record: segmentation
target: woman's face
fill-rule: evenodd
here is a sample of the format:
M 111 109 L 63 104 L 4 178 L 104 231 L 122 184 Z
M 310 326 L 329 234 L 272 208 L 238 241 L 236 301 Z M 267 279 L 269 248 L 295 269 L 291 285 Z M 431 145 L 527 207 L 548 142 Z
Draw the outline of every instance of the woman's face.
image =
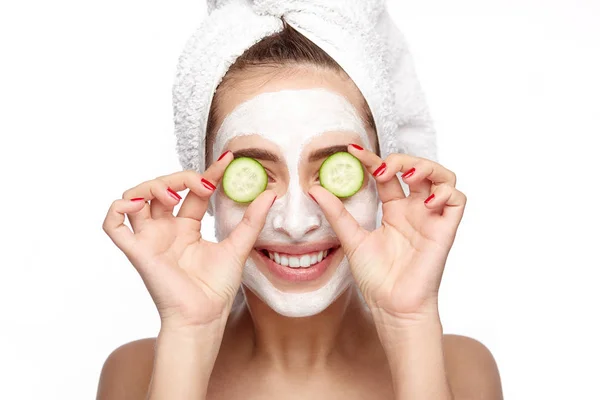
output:
M 314 315 L 328 307 L 352 282 L 349 266 L 334 232 L 318 206 L 307 193 L 309 187 L 319 183 L 318 175 L 321 164 L 327 156 L 339 151 L 345 151 L 349 143 L 356 143 L 371 150 L 375 148 L 375 133 L 366 127 L 360 114 L 364 100 L 352 81 L 333 72 L 305 69 L 291 75 L 272 77 L 265 84 L 265 77 L 249 77 L 233 89 L 229 87 L 220 99 L 219 107 L 223 115 L 209 153 L 212 158 L 230 149 L 235 156 L 247 156 L 257 159 L 265 168 L 269 177 L 269 189 L 273 189 L 278 196 L 267 217 L 266 223 L 245 266 L 242 280 L 243 284 L 277 312 L 283 315 L 294 317 Z M 377 202 L 376 189 L 373 179 L 366 179 L 360 191 L 344 201 L 346 208 L 364 228 L 371 230 L 376 226 Z M 213 196 L 216 234 L 218 240 L 224 240 L 241 220 L 247 207 L 228 198 L 221 189 Z

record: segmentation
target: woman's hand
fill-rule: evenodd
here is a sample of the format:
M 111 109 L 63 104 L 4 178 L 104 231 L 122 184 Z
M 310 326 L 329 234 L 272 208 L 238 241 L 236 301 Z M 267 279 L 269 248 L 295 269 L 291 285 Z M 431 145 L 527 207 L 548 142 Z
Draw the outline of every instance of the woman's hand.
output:
M 176 173 L 145 182 L 125 192 L 122 199 L 114 201 L 109 210 L 102 228 L 117 246 L 122 250 L 141 276 L 157 307 L 162 321 L 162 329 L 169 328 L 177 329 L 203 327 L 214 321 L 226 319 L 241 282 L 242 270 L 246 260 L 264 224 L 266 216 L 275 198 L 273 191 L 266 191 L 256 198 L 248 208 L 242 221 L 229 237 L 219 243 L 208 242 L 202 239 L 200 229 L 202 219 L 207 209 L 209 201 L 233 156 L 229 151 L 202 174 L 189 170 Z M 190 189 L 176 217 L 173 214 L 173 208 L 182 198 L 175 192 Z M 123 224 L 126 213 L 133 230 Z
M 344 251 L 349 260 L 354 277 L 365 299 L 375 316 L 380 316 L 395 323 L 425 319 L 437 312 L 437 295 L 444 267 L 466 204 L 466 196 L 455 188 L 456 180 L 455 174 L 433 161 L 401 154 L 391 154 L 384 162 L 374 153 L 350 145 L 347 150 L 359 159 L 375 178 L 383 210 L 382 226 L 371 232 L 363 229 L 347 211 L 341 201 L 321 186 L 311 186 L 310 193 L 318 203 L 338 236 Z M 396 173 L 404 172 L 403 180 L 409 185 L 410 195 L 406 197 Z

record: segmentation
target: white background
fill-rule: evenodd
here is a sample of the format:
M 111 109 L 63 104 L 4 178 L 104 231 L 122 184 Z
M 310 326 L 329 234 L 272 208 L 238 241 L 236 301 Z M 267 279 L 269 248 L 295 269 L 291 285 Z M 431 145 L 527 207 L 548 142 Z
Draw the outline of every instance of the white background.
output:
M 441 310 L 445 331 L 475 337 L 491 349 L 499 365 L 506 399 L 600 399 L 599 374 L 598 281 L 599 200 L 597 149 L 600 126 L 600 3 L 592 0 L 536 0 L 466 1 L 419 0 L 390 2 L 391 12 L 409 41 L 439 134 L 440 162 L 458 174 L 458 188 L 468 195 L 467 209 L 447 265 L 441 292 Z M 100 228 L 108 208 L 127 189 L 149 179 L 179 170 L 172 124 L 171 89 L 178 55 L 204 13 L 202 0 L 88 2 L 59 0 L 55 1 L 3 2 L 0 8 L 0 165 L 2 170 L 0 288 L 0 399 L 94 399 L 100 368 L 109 353 L 124 342 L 156 335 L 160 323 L 154 306 L 136 271 Z M 212 232 L 211 220 L 202 231 Z

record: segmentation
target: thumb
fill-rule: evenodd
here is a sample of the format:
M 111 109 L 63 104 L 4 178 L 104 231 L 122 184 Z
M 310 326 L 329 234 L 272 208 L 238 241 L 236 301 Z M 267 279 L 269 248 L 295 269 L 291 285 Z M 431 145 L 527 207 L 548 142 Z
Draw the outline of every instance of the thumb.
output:
M 268 212 L 276 199 L 276 194 L 271 189 L 260 194 L 248 207 L 241 221 L 225 240 L 221 242 L 231 247 L 242 264 L 243 264 L 254 245 L 260 233 L 264 226 Z
M 325 216 L 335 232 L 343 248 L 346 255 L 350 258 L 358 246 L 367 235 L 367 231 L 359 225 L 359 224 L 344 206 L 340 199 L 321 186 L 315 185 L 309 189 L 309 193 L 322 209 Z

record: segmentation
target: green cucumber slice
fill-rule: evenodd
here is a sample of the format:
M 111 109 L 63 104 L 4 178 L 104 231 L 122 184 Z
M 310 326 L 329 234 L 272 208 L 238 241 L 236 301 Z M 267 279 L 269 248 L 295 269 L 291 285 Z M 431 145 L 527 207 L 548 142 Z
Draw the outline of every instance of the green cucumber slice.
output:
M 233 200 L 240 203 L 247 203 L 253 200 L 266 189 L 268 182 L 268 177 L 264 168 L 259 162 L 252 158 L 246 157 L 240 157 L 233 160 L 227 167 L 224 173 L 222 182 L 224 191 L 227 196 Z
M 347 152 L 337 152 L 327 158 L 320 167 L 319 173 L 319 177 L 321 185 L 336 196 L 340 198 L 350 197 L 360 190 L 362 186 L 364 178 L 363 166 L 359 160 L 354 156 Z

